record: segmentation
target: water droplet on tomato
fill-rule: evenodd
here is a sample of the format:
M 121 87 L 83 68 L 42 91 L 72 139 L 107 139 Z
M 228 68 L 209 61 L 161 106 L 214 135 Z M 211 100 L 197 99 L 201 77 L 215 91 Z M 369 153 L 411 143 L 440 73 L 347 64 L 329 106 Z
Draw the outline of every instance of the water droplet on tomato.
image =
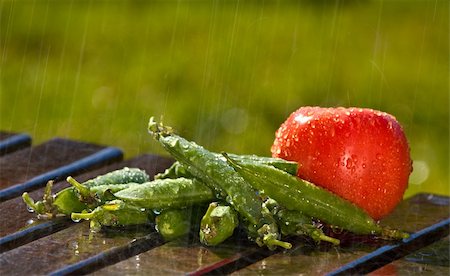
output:
M 335 128 L 333 127 L 331 127 L 330 132 L 331 137 L 334 137 L 335 135 Z
M 350 158 L 349 157 L 346 161 L 346 168 L 349 169 L 352 167 L 352 159 Z

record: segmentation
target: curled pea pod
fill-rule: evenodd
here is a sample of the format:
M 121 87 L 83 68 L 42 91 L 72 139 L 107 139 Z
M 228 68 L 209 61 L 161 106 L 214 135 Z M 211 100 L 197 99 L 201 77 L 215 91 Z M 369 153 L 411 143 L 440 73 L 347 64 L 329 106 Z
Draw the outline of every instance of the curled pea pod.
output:
M 155 175 L 155 179 L 165 179 L 167 178 L 174 179 L 182 177 L 185 178 L 193 178 L 193 176 L 187 171 L 186 167 L 181 164 L 180 162 L 176 161 L 168 168 L 163 172 Z
M 73 212 L 80 212 L 88 208 L 88 205 L 98 205 L 99 200 L 96 199 L 95 194 L 90 193 L 89 188 L 120 183 L 128 183 L 132 182 L 137 183 L 142 183 L 150 180 L 146 172 L 137 168 L 131 168 L 125 167 L 125 168 L 117 170 L 101 175 L 82 183 L 83 188 L 80 189 L 84 192 L 84 201 L 79 191 L 73 187 L 66 188 L 53 195 L 51 190 L 52 188 L 53 182 L 49 181 L 46 186 L 44 195 L 42 201 L 35 202 L 26 192 L 21 196 L 29 209 L 37 213 L 39 218 L 51 218 L 57 216 L 69 215 Z
M 229 206 L 220 205 L 216 202 L 211 202 L 206 212 L 201 221 L 200 226 L 200 230 L 199 234 L 200 238 L 200 242 L 205 245 L 212 246 L 217 245 L 221 243 L 231 236 L 232 236 L 235 229 L 239 225 L 238 215 L 234 209 Z
M 177 178 L 175 179 L 158 179 L 122 190 L 114 194 L 115 197 L 122 200 L 133 204 L 140 207 L 159 210 L 170 208 L 180 208 L 204 202 L 211 201 L 214 197 L 212 190 L 196 179 Z
M 277 228 L 275 219 L 268 213 L 263 213 L 262 206 L 262 199 L 257 195 L 255 191 L 224 159 L 196 144 L 174 134 L 171 128 L 155 122 L 153 116 L 149 122 L 148 130 L 153 137 L 179 162 L 186 167 L 187 171 L 214 190 L 218 197 L 225 199 L 239 214 L 243 219 L 250 238 L 254 239 L 260 246 L 265 245 L 270 249 L 274 249 L 278 246 L 290 248 L 291 244 L 280 241 L 280 235 Z
M 268 165 L 284 171 L 292 175 L 296 175 L 298 170 L 298 162 L 289 161 L 279 158 L 267 157 L 263 157 L 255 155 L 240 155 L 227 153 L 233 160 L 237 160 L 239 162 L 257 165 Z M 218 156 L 226 160 L 222 154 L 217 153 Z
M 131 205 L 119 200 L 112 200 L 96 208 L 92 212 L 86 213 L 72 213 L 70 218 L 76 222 L 83 220 L 90 220 L 90 225 L 92 230 L 97 230 L 104 226 L 124 226 L 148 224 L 153 221 L 153 213 L 149 210 Z
M 234 160 L 224 153 L 229 164 L 246 180 L 257 189 L 278 202 L 282 202 L 285 209 L 299 211 L 306 215 L 320 220 L 334 226 L 347 230 L 356 234 L 375 234 L 385 238 L 396 239 L 400 239 L 408 237 L 410 235 L 401 231 L 383 228 L 374 221 L 366 212 L 355 205 L 313 184 L 270 166 L 261 165 L 245 164 Z

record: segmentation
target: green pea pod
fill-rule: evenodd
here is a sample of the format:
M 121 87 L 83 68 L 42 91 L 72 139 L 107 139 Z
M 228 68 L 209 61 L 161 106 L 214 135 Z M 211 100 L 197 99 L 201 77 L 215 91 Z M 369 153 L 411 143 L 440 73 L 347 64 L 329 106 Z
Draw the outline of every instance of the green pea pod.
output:
M 247 163 L 260 164 L 269 165 L 284 171 L 293 175 L 297 175 L 298 166 L 298 162 L 288 161 L 280 158 L 264 157 L 259 156 L 255 155 L 245 155 L 229 154 L 230 157 L 240 162 Z M 180 162 L 176 161 L 167 169 L 162 173 L 155 175 L 155 179 L 174 178 L 181 177 L 190 178 L 194 177 L 188 171 Z M 219 158 L 225 160 L 222 155 L 218 153 L 213 153 Z
M 78 194 L 78 200 L 86 205 L 90 208 L 94 208 L 98 206 L 107 201 L 110 201 L 116 198 L 112 195 L 117 192 L 125 189 L 135 187 L 143 184 L 141 183 L 112 184 L 98 185 L 90 187 L 84 184 L 80 183 L 73 178 L 69 176 L 66 181 L 71 184 Z
M 267 157 L 263 157 L 255 155 L 246 155 L 228 154 L 233 160 L 237 160 L 238 162 L 251 164 L 258 165 L 268 165 L 284 171 L 292 175 L 297 175 L 298 167 L 298 162 L 289 161 L 279 158 Z M 221 154 L 216 154 L 222 158 L 224 158 Z
M 37 213 L 39 218 L 51 218 L 55 216 L 69 215 L 73 212 L 80 212 L 91 207 L 96 207 L 101 201 L 95 197 L 95 193 L 91 194 L 90 192 L 90 188 L 105 185 L 128 183 L 132 182 L 137 183 L 142 183 L 149 180 L 148 174 L 144 171 L 137 168 L 130 168 L 126 167 L 120 170 L 116 170 L 89 180 L 79 185 L 79 190 L 73 187 L 66 188 L 53 195 L 51 191 L 53 182 L 48 181 L 42 201 L 35 202 L 31 198 L 28 193 L 24 193 L 22 197 L 29 209 Z
M 86 204 L 91 208 L 95 208 L 97 206 L 101 203 L 101 198 L 99 198 L 95 191 L 95 187 L 107 185 L 112 185 L 132 183 L 137 183 L 135 184 L 143 183 L 149 181 L 149 177 L 146 172 L 137 168 L 130 168 L 126 167 L 119 170 L 113 171 L 82 183 L 78 183 L 76 180 L 69 176 L 66 180 L 78 191 L 79 195 L 80 201 Z
M 279 246 L 290 248 L 291 244 L 279 241 L 280 235 L 278 232 L 275 219 L 269 214 L 263 213 L 262 208 L 262 199 L 258 196 L 253 188 L 230 166 L 222 158 L 198 145 L 174 134 L 171 128 L 155 122 L 153 116 L 150 120 L 148 129 L 150 133 L 176 160 L 186 167 L 187 171 L 207 185 L 216 192 L 218 197 L 222 197 L 239 213 L 247 227 L 248 232 L 250 237 L 256 241 L 259 245 L 265 245 L 270 249 L 274 249 Z
M 308 216 L 316 218 L 331 225 L 347 230 L 356 234 L 376 234 L 387 238 L 400 239 L 408 237 L 408 234 L 397 230 L 385 229 L 378 225 L 366 212 L 355 205 L 322 188 L 273 167 L 264 165 L 258 165 L 240 163 L 224 154 L 229 164 L 245 179 L 252 185 L 266 195 L 280 203 L 289 210 L 294 210 L 299 211 Z
M 218 245 L 224 241 L 231 236 L 232 236 L 235 229 L 239 225 L 238 215 L 234 209 L 229 206 L 221 206 L 216 202 L 212 202 L 214 203 L 210 203 L 209 207 L 201 221 L 199 234 L 200 238 L 200 242 L 205 245 L 212 246 Z
M 144 208 L 155 209 L 180 208 L 204 202 L 211 201 L 214 197 L 214 195 L 210 188 L 199 181 L 195 179 L 178 178 L 176 179 L 159 179 L 126 189 L 120 191 L 114 194 L 115 197 L 122 200 Z
M 155 179 L 165 179 L 167 178 L 174 179 L 182 177 L 185 178 L 193 178 L 193 177 L 180 162 L 176 161 L 168 168 L 163 172 L 156 175 L 155 174 Z
M 96 208 L 90 213 L 72 213 L 71 218 L 76 222 L 83 220 L 91 220 L 91 229 L 94 230 L 101 228 L 101 226 L 125 226 L 147 224 L 151 223 L 153 219 L 152 211 L 131 205 L 119 200 L 115 200 L 106 203 Z

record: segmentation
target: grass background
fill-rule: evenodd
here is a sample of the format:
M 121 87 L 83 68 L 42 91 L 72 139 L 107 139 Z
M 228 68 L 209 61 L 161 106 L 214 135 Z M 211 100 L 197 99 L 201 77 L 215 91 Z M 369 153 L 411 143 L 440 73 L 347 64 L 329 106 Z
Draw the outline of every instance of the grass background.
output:
M 147 136 L 146 127 L 149 116 L 164 116 L 164 121 L 177 129 L 179 133 L 213 150 L 268 155 L 275 131 L 291 112 L 303 105 L 370 107 L 394 114 L 403 126 L 409 140 L 414 164 L 414 170 L 406 196 L 422 191 L 450 195 L 449 178 L 449 1 L 166 1 L 4 1 L 0 3 L 0 130 L 29 133 L 37 144 L 55 136 L 117 146 L 123 149 L 128 157 L 144 153 L 163 153 L 160 147 Z

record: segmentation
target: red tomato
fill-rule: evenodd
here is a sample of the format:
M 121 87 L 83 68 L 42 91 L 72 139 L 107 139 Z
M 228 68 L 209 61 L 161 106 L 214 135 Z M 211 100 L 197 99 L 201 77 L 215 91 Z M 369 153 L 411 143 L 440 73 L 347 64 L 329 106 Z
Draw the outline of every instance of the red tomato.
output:
M 277 131 L 275 140 L 271 150 L 273 156 L 293 161 L 298 161 L 299 165 L 298 176 L 315 184 L 323 187 L 352 202 L 367 211 L 370 216 L 377 220 L 389 214 L 402 199 L 407 186 L 412 167 L 408 143 L 401 126 L 393 116 L 383 112 L 370 109 L 352 108 L 336 108 L 302 107 L 290 115 Z

